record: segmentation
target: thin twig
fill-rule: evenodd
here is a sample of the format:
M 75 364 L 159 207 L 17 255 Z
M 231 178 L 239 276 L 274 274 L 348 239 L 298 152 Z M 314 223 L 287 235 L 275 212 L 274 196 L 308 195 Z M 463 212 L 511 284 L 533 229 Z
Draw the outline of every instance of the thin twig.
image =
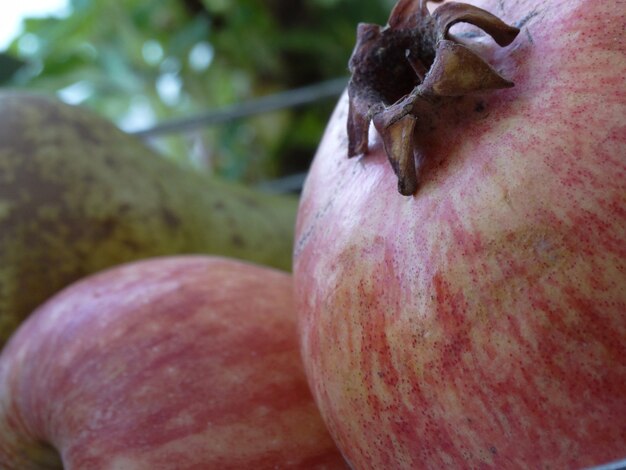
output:
M 267 96 L 215 110 L 208 111 L 194 116 L 166 121 L 149 128 L 132 132 L 132 134 L 145 138 L 157 136 L 165 134 L 190 132 L 199 128 L 220 124 L 242 118 L 286 108 L 293 107 L 340 95 L 347 85 L 347 78 L 338 78 L 331 80 Z

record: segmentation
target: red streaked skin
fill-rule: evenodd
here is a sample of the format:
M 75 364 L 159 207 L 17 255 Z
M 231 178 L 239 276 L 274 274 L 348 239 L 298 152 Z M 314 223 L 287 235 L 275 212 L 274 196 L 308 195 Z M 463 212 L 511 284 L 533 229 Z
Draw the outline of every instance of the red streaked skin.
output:
M 309 392 L 299 355 L 290 275 L 281 272 L 226 259 L 194 256 L 148 260 L 115 268 L 72 285 L 41 307 L 18 331 L 0 355 L 0 469 L 19 470 L 46 468 L 41 462 L 53 453 L 48 446 L 59 450 L 65 469 L 146 469 L 345 469 L 346 465 L 325 428 Z
M 297 225 L 294 272 L 305 368 L 316 400 L 336 442 L 355 469 L 478 468 L 488 469 L 583 468 L 626 456 L 626 86 L 626 3 L 577 0 L 472 1 L 511 24 L 527 18 L 517 40 L 502 50 L 487 39 L 473 38 L 472 42 L 515 87 L 461 100 L 423 136 L 426 164 L 419 189 L 412 198 L 398 195 L 395 177 L 375 132 L 370 132 L 371 154 L 348 160 L 346 130 L 347 98 L 341 98 L 312 166 L 301 201 Z

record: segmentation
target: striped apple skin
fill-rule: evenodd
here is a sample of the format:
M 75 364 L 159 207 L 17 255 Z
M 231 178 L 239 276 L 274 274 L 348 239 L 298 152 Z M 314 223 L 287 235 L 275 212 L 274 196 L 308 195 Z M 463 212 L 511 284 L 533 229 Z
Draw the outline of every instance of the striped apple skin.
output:
M 299 357 L 291 276 L 276 270 L 214 257 L 191 256 L 154 259 L 117 267 L 74 284 L 43 305 L 18 331 L 0 355 L 0 469 L 50 468 L 43 465 L 60 458 L 65 469 L 250 469 L 279 468 L 330 469 L 347 468 L 326 430 L 310 394 Z

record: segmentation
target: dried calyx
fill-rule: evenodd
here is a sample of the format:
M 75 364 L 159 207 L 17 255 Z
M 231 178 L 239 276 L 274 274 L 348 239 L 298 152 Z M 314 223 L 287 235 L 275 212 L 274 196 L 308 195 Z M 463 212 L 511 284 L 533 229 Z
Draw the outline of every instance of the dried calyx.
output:
M 449 37 L 449 30 L 456 23 L 463 22 L 475 25 L 490 35 L 501 46 L 509 45 L 519 33 L 519 29 L 508 25 L 490 13 L 474 6 L 453 2 L 443 4 L 431 15 L 426 6 L 427 0 L 399 0 L 391 14 L 386 27 L 370 24 L 360 24 L 357 31 L 357 42 L 349 64 L 352 75 L 348 88 L 350 104 L 348 121 L 349 157 L 368 152 L 368 128 L 371 121 L 382 138 L 385 150 L 398 179 L 398 191 L 404 195 L 414 194 L 418 186 L 416 166 L 417 150 L 414 140 L 414 131 L 420 120 L 426 121 L 440 97 L 453 97 L 484 90 L 510 87 L 514 85 L 502 77 L 474 52 Z M 437 3 L 442 0 L 430 0 Z

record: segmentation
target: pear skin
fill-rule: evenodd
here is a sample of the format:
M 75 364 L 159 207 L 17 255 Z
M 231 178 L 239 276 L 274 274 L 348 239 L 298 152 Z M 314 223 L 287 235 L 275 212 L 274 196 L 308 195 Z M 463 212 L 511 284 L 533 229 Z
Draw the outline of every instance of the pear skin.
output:
M 0 94 L 0 349 L 12 332 L 32 310 L 53 294 L 79 278 L 114 265 L 143 258 L 179 254 L 212 254 L 245 260 L 290 271 L 295 216 L 297 208 L 297 198 L 266 194 L 195 173 L 161 157 L 136 138 L 123 132 L 107 120 L 89 111 L 42 96 L 6 90 Z

